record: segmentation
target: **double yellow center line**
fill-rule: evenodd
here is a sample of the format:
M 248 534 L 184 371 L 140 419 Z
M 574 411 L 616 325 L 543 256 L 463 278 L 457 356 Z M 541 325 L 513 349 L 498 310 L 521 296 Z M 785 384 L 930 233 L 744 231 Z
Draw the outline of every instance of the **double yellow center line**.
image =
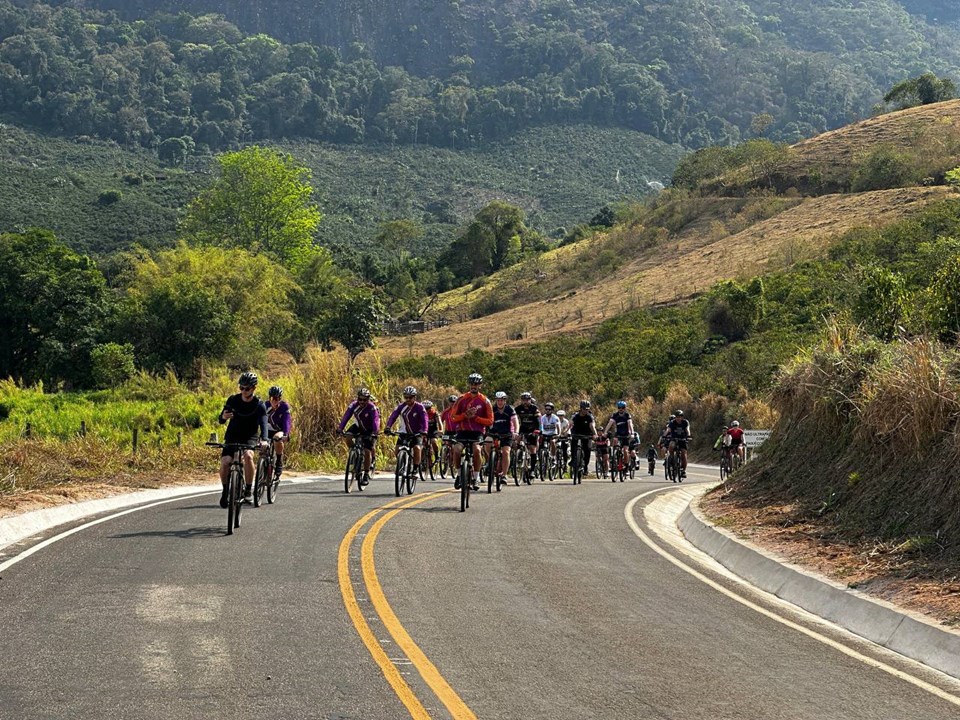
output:
M 340 588 L 347 611 L 361 639 L 397 695 L 415 720 L 428 720 L 431 716 L 389 657 L 371 629 L 360 608 L 350 574 L 349 559 L 350 550 L 360 530 L 378 515 L 385 512 L 369 529 L 361 546 L 361 570 L 363 582 L 374 609 L 394 641 L 455 720 L 476 720 L 476 716 L 447 682 L 436 667 L 426 656 L 403 627 L 386 598 L 375 570 L 374 549 L 377 537 L 384 526 L 403 510 L 452 492 L 445 490 L 393 501 L 366 514 L 352 526 L 341 542 L 338 557 L 338 575 Z

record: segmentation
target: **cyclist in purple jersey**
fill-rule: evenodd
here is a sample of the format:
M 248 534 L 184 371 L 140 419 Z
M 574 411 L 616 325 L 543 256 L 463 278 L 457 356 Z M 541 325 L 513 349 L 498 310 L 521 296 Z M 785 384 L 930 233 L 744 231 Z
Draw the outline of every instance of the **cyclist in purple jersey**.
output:
M 351 434 L 360 436 L 364 452 L 364 477 L 359 481 L 363 487 L 369 483 L 369 474 L 376 440 L 375 436 L 380 430 L 380 415 L 369 390 L 362 387 L 358 392 L 356 400 L 349 405 L 338 426 L 338 432 L 342 434 L 351 418 L 354 422 L 347 431 Z M 349 448 L 353 446 L 355 438 L 346 438 L 346 443 Z
M 274 442 L 274 447 L 276 454 L 275 476 L 278 480 L 282 473 L 285 446 L 291 432 L 292 420 L 289 404 L 283 400 L 283 388 L 275 385 L 270 388 L 268 394 L 268 401 L 265 406 L 270 437 Z
M 403 420 L 405 432 L 414 436 L 410 442 L 413 452 L 413 461 L 414 467 L 419 467 L 421 460 L 423 439 L 428 429 L 428 419 L 426 409 L 417 399 L 418 391 L 414 386 L 407 386 L 403 392 L 404 401 L 398 405 L 388 418 L 386 427 L 389 431 L 399 417 Z M 398 439 L 398 446 L 402 441 Z

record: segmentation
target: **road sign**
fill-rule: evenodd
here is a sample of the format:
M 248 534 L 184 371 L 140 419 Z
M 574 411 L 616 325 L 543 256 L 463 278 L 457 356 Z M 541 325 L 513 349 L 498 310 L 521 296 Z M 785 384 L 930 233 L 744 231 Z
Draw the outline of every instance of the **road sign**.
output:
M 744 430 L 744 445 L 748 448 L 756 448 L 763 444 L 770 436 L 772 431 L 770 430 Z

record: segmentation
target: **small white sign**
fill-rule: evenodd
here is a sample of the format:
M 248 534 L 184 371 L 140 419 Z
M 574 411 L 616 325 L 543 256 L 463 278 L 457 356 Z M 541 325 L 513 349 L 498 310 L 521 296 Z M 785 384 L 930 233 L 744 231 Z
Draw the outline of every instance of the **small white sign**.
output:
M 756 448 L 763 444 L 770 436 L 772 432 L 771 430 L 744 430 L 744 445 L 748 448 Z

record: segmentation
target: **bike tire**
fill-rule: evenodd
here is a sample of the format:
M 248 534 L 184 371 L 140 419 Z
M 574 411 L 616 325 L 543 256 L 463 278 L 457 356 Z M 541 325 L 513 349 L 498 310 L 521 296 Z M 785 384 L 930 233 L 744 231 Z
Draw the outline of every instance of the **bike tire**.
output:
M 440 475 L 441 479 L 445 479 L 449 468 L 449 451 L 447 447 L 443 446 L 440 452 L 440 456 L 438 462 Z
M 275 476 L 268 482 L 266 490 L 267 494 L 267 500 L 268 504 L 275 504 L 280 480 L 279 476 Z M 271 474 L 276 472 L 275 466 L 271 465 Z
M 271 469 L 270 463 L 268 457 L 261 457 L 258 461 L 256 469 L 253 492 L 253 503 L 254 507 L 261 507 L 266 487 L 269 482 L 269 476 Z
M 401 496 L 405 488 L 406 476 L 408 468 L 409 458 L 408 453 L 402 449 L 397 455 L 395 471 L 395 493 L 397 497 Z
M 720 464 L 720 476 L 721 482 L 725 482 L 729 474 L 729 470 L 727 466 L 727 461 L 725 457 L 722 457 Z
M 354 446 L 350 450 L 347 458 L 344 476 L 344 491 L 349 494 L 355 481 L 359 481 L 356 471 L 356 459 L 357 453 Z
M 238 468 L 233 468 L 230 477 L 230 488 L 228 510 L 228 534 L 233 534 L 233 530 L 240 528 L 241 518 L 241 513 L 243 501 L 243 472 Z
M 487 488 L 488 494 L 492 494 L 494 486 L 496 482 L 496 462 L 495 451 L 491 447 L 491 451 L 484 469 L 487 479 Z
M 407 495 L 412 495 L 415 491 L 422 467 L 422 462 L 419 468 L 412 468 L 413 459 L 410 456 L 408 470 L 405 483 Z
M 470 468 L 473 466 L 461 461 L 459 474 L 460 480 L 460 512 L 464 512 L 469 505 L 468 502 L 470 487 L 472 480 L 470 476 Z

